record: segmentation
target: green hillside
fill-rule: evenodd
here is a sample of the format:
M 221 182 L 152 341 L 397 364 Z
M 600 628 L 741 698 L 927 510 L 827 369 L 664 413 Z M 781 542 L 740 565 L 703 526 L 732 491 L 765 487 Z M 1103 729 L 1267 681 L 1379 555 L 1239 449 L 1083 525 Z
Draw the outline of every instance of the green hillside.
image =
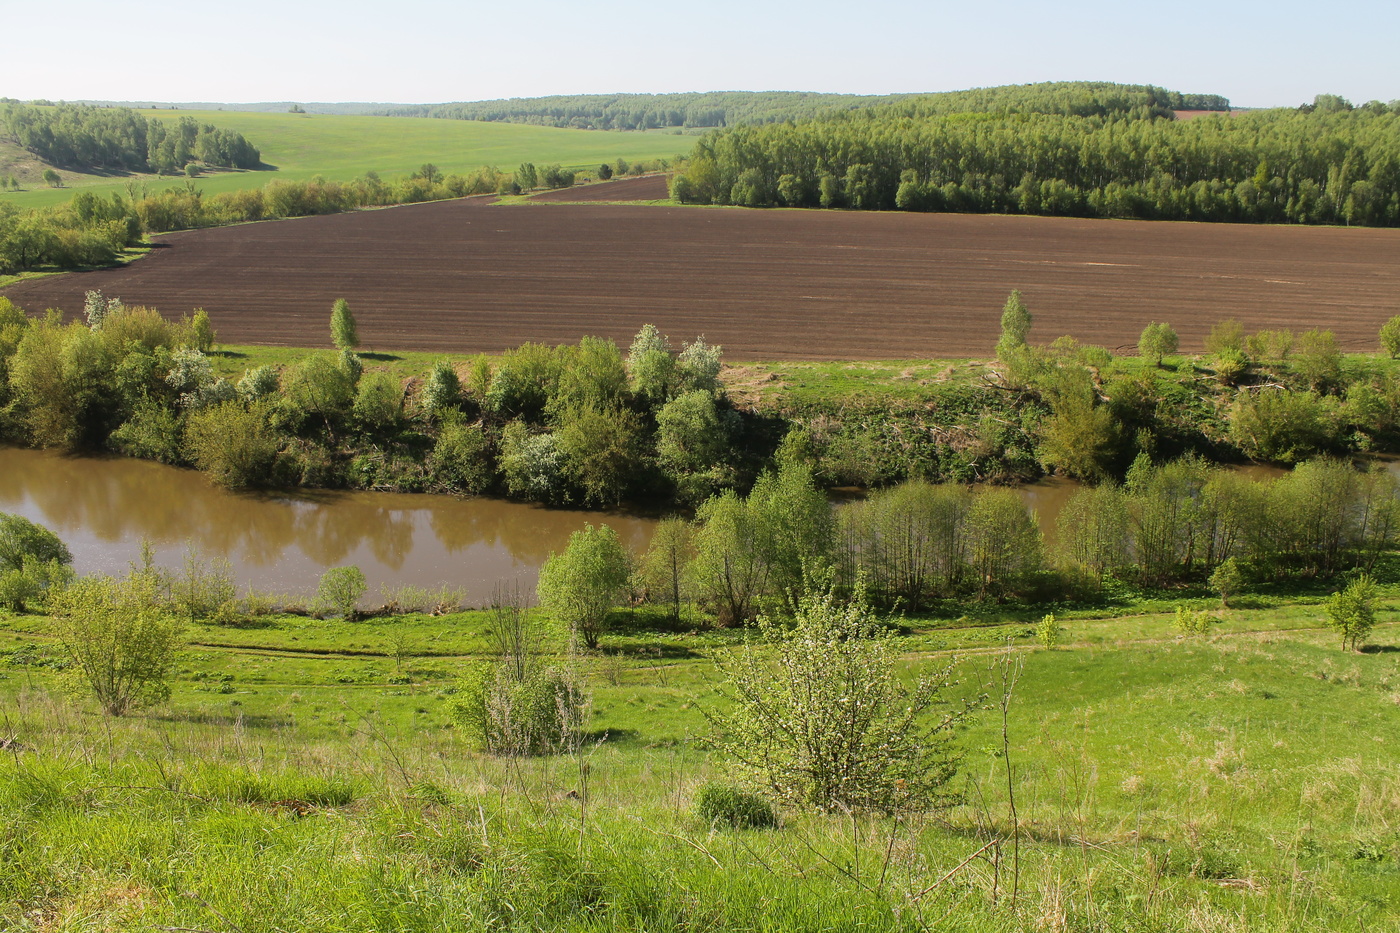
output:
M 629 161 L 669 157 L 689 151 L 693 138 L 657 133 L 618 134 L 513 124 L 383 117 L 213 111 L 142 111 L 147 117 L 189 117 L 243 134 L 262 151 L 264 161 L 274 170 L 212 173 L 200 176 L 198 184 L 208 194 L 261 187 L 272 179 L 305 180 L 319 174 L 331 180 L 347 180 L 372 170 L 387 178 L 409 173 L 428 161 L 448 173 L 470 171 L 488 164 L 510 170 L 524 161 L 583 169 L 622 157 Z M 85 174 L 59 169 L 67 189 L 44 188 L 32 163 L 16 173 L 24 185 L 23 191 L 0 193 L 0 198 L 30 208 L 67 202 L 76 186 L 102 193 L 125 190 L 134 181 L 152 191 L 186 184 L 185 177 L 170 177 Z M 0 173 L 7 162 L 31 162 L 22 151 L 0 139 Z

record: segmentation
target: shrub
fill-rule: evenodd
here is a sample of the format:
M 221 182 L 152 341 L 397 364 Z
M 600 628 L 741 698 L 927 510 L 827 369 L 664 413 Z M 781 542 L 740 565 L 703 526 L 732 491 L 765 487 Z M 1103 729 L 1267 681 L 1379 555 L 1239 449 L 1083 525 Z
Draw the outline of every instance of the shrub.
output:
M 1342 590 L 1331 595 L 1326 604 L 1327 624 L 1341 635 L 1343 648 L 1357 650 L 1375 625 L 1375 602 L 1377 595 L 1375 582 L 1368 574 L 1361 574 Z
M 494 754 L 516 756 L 548 754 L 576 749 L 587 699 L 572 672 L 542 665 L 538 659 L 545 634 L 530 614 L 518 591 L 503 596 L 499 592 L 491 610 L 491 623 L 487 633 L 496 648 L 497 657 L 450 707 L 455 722 L 472 732 L 483 749 Z
M 536 755 L 567 751 L 576 746 L 582 721 L 585 697 L 574 679 L 554 668 L 531 667 L 520 677 L 506 664 L 498 663 L 485 669 L 452 706 L 453 719 L 474 736 L 483 750 L 499 755 L 517 756 Z
M 727 711 L 707 714 L 714 728 L 710 742 L 774 797 L 791 805 L 825 811 L 853 809 L 892 813 L 950 806 L 957 800 L 946 788 L 961 758 L 953 746 L 953 733 L 970 712 L 969 704 L 944 706 L 943 692 L 954 684 L 951 666 L 920 677 L 908 687 L 900 675 L 899 652 L 886 628 L 874 616 L 859 589 L 851 603 L 841 604 L 830 587 L 823 585 L 799 600 L 791 627 L 765 616 L 758 622 L 765 644 L 745 646 L 720 662 L 731 707 Z
M 367 590 L 367 582 L 364 574 L 358 567 L 352 566 L 329 568 L 321 577 L 317 591 L 317 603 L 331 610 L 348 620 L 357 618 L 359 601 Z
M 190 419 L 186 429 L 185 450 L 190 459 L 217 484 L 233 488 L 239 488 L 262 485 L 268 481 L 281 441 L 277 433 L 268 423 L 266 401 L 246 408 L 239 402 L 232 401 L 197 411 Z
M 1184 635 L 1203 635 L 1208 633 L 1215 619 L 1203 610 L 1191 610 L 1183 606 L 1177 606 L 1174 627 Z
M 1230 557 L 1218 565 L 1209 577 L 1209 585 L 1221 595 L 1221 608 L 1228 608 L 1228 601 L 1231 595 L 1239 592 L 1245 581 L 1236 558 Z
M 1040 645 L 1047 649 L 1052 649 L 1058 646 L 1062 629 L 1053 613 L 1044 616 L 1037 625 L 1035 631 L 1036 638 Z
M 579 634 L 589 648 L 596 648 L 609 613 L 620 601 L 630 581 L 630 558 L 614 530 L 605 524 L 595 529 L 591 524 L 572 534 L 564 553 L 550 555 L 540 570 L 538 592 L 541 604 L 551 611 L 557 620 L 569 626 Z
M 770 802 L 762 797 L 727 785 L 708 783 L 697 792 L 694 803 L 695 814 L 702 822 L 712 827 L 723 825 L 741 829 L 775 827 L 778 821 L 776 811 Z
M 1382 348 L 1392 359 L 1400 357 L 1400 315 L 1395 315 L 1388 320 L 1380 327 L 1379 337 Z
M 423 410 L 432 417 L 439 418 L 446 412 L 457 408 L 461 401 L 462 391 L 461 381 L 452 365 L 446 359 L 435 362 L 420 393 L 420 400 Z
M 353 406 L 353 413 L 358 422 L 364 427 L 371 430 L 389 430 L 397 424 L 402 410 L 403 390 L 398 380 L 386 373 L 376 372 L 360 381 Z
M 494 472 L 490 456 L 489 443 L 484 431 L 478 426 L 451 423 L 443 427 L 428 459 L 428 466 L 435 484 L 450 491 L 473 495 L 481 494 L 490 486 L 494 478 Z
M 106 714 L 116 716 L 167 699 L 170 689 L 167 680 L 179 642 L 180 626 L 158 608 L 159 599 L 153 574 L 135 573 L 122 582 L 100 577 L 82 579 L 67 590 L 53 603 L 56 629 L 77 670 L 87 682 Z
M 0 513 L 0 606 L 14 611 L 24 611 L 46 603 L 72 580 L 71 553 L 54 532 L 21 516 Z

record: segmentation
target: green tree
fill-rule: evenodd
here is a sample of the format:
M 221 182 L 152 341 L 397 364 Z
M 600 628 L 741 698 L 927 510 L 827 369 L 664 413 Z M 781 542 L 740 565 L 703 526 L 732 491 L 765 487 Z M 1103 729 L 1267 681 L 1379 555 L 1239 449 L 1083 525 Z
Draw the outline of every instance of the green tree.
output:
M 462 399 L 462 388 L 461 381 L 455 369 L 447 359 L 435 361 L 419 397 L 423 408 L 431 417 L 441 418 L 445 412 L 456 410 Z
M 516 181 L 522 189 L 527 191 L 539 186 L 539 176 L 537 168 L 534 163 L 527 162 L 520 165 L 515 174 Z
M 1094 404 L 1092 396 L 1086 398 L 1077 396 L 1065 400 L 1056 406 L 1055 413 L 1044 422 L 1037 454 L 1043 465 L 1061 474 L 1092 482 L 1100 480 L 1109 475 L 1113 460 L 1119 448 L 1118 425 L 1109 407 Z
M 1239 592 L 1245 580 L 1236 558 L 1230 557 L 1219 564 L 1212 573 L 1208 581 L 1211 588 L 1220 594 L 1222 608 L 1228 608 L 1230 596 Z
M 494 478 L 490 454 L 490 446 L 484 431 L 478 426 L 459 423 L 450 423 L 443 426 L 428 459 L 428 467 L 435 484 L 450 492 L 472 495 L 481 494 L 489 488 Z
M 350 408 L 355 397 L 354 379 L 336 359 L 323 353 L 317 353 L 305 358 L 289 372 L 285 380 L 285 402 L 301 417 L 319 417 L 328 430 L 333 430 L 335 424 Z
M 1073 494 L 1062 509 L 1057 521 L 1057 537 L 1062 555 L 1074 563 L 1089 570 L 1101 581 L 1108 574 L 1128 565 L 1132 540 L 1128 502 L 1122 490 L 1110 483 L 1094 488 L 1081 488 Z
M 1009 356 L 1026 348 L 1029 333 L 1032 323 L 1032 317 L 1025 304 L 1019 290 L 1013 290 L 1004 305 L 1001 317 L 1001 335 L 998 341 L 996 350 L 999 359 L 1006 360 Z
M 961 760 L 952 738 L 971 710 L 967 704 L 948 703 L 944 696 L 956 682 L 951 667 L 921 675 L 909 686 L 902 674 L 899 650 L 889 632 L 860 596 L 844 605 L 829 588 L 818 588 L 801 599 L 792 624 L 763 617 L 758 621 L 762 641 L 732 652 L 720 662 L 729 708 L 706 713 L 714 729 L 710 741 L 768 794 L 789 805 L 828 812 L 856 810 L 892 813 L 920 811 L 953 805 L 958 798 L 947 790 Z
M 811 467 L 806 462 L 791 461 L 780 464 L 778 471 L 762 474 L 750 492 L 747 504 L 753 531 L 753 541 L 760 559 L 767 564 L 769 581 L 780 595 L 795 600 L 805 592 L 809 580 L 824 573 L 831 566 L 835 539 L 835 519 L 825 493 L 817 488 Z
M 750 514 L 748 503 L 733 490 L 726 490 L 703 503 L 697 512 L 698 527 L 694 536 L 696 556 L 691 568 L 702 599 L 714 610 L 719 625 L 727 627 L 746 623 L 754 616 L 758 599 L 766 590 L 769 577 L 769 564 L 760 556 L 757 539 L 760 533 Z
M 1293 358 L 1294 367 L 1314 391 L 1325 392 L 1339 385 L 1342 381 L 1341 366 L 1341 353 L 1332 331 L 1313 328 L 1299 335 Z
M 100 577 L 85 578 L 73 584 L 53 603 L 55 627 L 62 644 L 106 714 L 116 716 L 165 700 L 170 694 L 168 679 L 181 638 L 181 626 L 161 609 L 156 579 L 149 573 L 134 572 L 123 581 Z
M 1379 335 L 1380 343 L 1384 351 L 1393 359 L 1400 357 L 1400 315 L 1396 315 L 1387 320 L 1380 328 Z
M 627 357 L 626 366 L 632 392 L 653 407 L 665 403 L 670 397 L 677 378 L 677 362 L 671 351 L 669 340 L 654 325 L 646 324 L 638 333 L 631 344 Z
M 1375 624 L 1375 604 L 1377 593 L 1375 581 L 1368 574 L 1361 574 L 1342 590 L 1331 595 L 1326 604 L 1327 624 L 1339 633 L 1342 639 L 1343 649 L 1359 650 Z
M 1025 577 L 1041 568 L 1043 557 L 1042 535 L 1017 493 L 1006 489 L 985 489 L 976 496 L 967 517 L 969 563 L 981 595 L 998 594 L 1015 590 Z
M 57 188 L 62 186 L 62 179 L 58 172 L 50 168 L 46 168 L 42 176 L 45 183 L 52 188 Z
M 615 505 L 621 502 L 638 475 L 643 453 L 642 422 L 636 412 L 620 407 L 597 408 L 587 407 L 570 411 L 559 419 L 561 425 L 554 434 L 565 477 L 580 491 L 586 504 Z
M 356 322 L 347 301 L 342 298 L 336 300 L 333 304 L 330 326 L 333 343 L 336 348 L 342 350 L 354 350 L 360 346 Z
M 626 594 L 630 579 L 630 559 L 615 531 L 608 524 L 595 528 L 590 524 L 572 534 L 565 550 L 559 554 L 551 554 L 541 569 L 537 591 L 541 604 L 560 622 L 576 632 L 590 649 L 596 649 L 610 612 Z
M 375 372 L 360 381 L 353 405 L 353 416 L 363 427 L 372 431 L 388 431 L 397 426 L 402 413 L 403 389 L 399 381 L 385 372 Z
M 1153 360 L 1154 364 L 1160 366 L 1164 357 L 1176 353 L 1179 345 L 1178 335 L 1170 325 L 1165 323 L 1151 322 L 1143 329 L 1138 342 L 1139 353 L 1144 357 Z
M 72 580 L 72 556 L 66 546 L 52 531 L 21 516 L 0 513 L 0 607 L 22 612 L 44 604 Z
M 638 569 L 638 576 L 652 601 L 663 601 L 669 606 L 672 625 L 678 625 L 681 620 L 681 607 L 690 597 L 690 584 L 687 567 L 694 555 L 694 528 L 691 523 L 675 516 L 660 521 L 653 531 L 651 541 Z
M 197 308 L 190 322 L 190 334 L 193 347 L 203 353 L 210 353 L 216 345 L 216 333 L 212 327 L 208 313 L 202 308 Z

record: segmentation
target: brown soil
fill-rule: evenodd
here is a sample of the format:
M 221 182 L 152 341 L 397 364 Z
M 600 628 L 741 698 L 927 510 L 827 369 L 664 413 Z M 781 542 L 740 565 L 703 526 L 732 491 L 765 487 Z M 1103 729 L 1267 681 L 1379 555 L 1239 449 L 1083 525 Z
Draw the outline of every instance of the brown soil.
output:
M 529 200 L 537 202 L 620 202 L 662 200 L 668 198 L 668 175 L 656 174 L 549 191 L 535 195 Z
M 590 333 L 626 344 L 644 323 L 654 323 L 677 342 L 700 335 L 725 347 L 727 359 L 901 359 L 987 355 L 998 337 L 1000 309 L 1010 289 L 1020 288 L 1036 320 L 1031 339 L 1045 342 L 1065 333 L 1113 349 L 1130 346 L 1148 321 L 1169 321 L 1181 335 L 1183 350 L 1199 349 L 1212 324 L 1233 316 L 1250 329 L 1331 327 L 1346 349 L 1374 349 L 1379 324 L 1400 310 L 1400 230 L 1164 223 L 1003 216 L 609 206 L 498 207 L 473 199 L 166 235 L 149 257 L 127 267 L 21 282 L 4 293 L 31 312 L 54 306 L 76 314 L 88 288 L 175 316 L 204 306 L 224 342 L 326 347 L 331 304 L 338 297 L 348 298 L 367 346 L 379 350 L 498 351 L 527 341 L 570 342 Z

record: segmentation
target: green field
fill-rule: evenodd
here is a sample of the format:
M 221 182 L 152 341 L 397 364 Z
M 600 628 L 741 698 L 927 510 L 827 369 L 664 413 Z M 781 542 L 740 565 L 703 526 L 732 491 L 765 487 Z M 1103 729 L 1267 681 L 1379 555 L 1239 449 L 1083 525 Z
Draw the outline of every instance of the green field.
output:
M 1393 929 L 1399 920 L 1400 840 L 1394 817 L 1400 798 L 1400 630 L 1392 594 L 1366 654 L 1340 652 L 1315 600 L 1245 596 L 1209 637 L 1178 637 L 1160 611 L 1108 618 L 1069 617 L 1059 649 L 1036 649 L 1023 621 L 968 629 L 955 622 L 910 619 L 903 661 L 911 671 L 962 654 L 960 693 L 996 692 L 1003 658 L 1024 666 L 1001 741 L 1001 717 L 989 708 L 958 739 L 965 756 L 956 784 L 968 802 L 942 815 L 889 818 L 786 812 L 781 829 L 734 831 L 705 825 L 691 812 L 703 784 L 733 779 L 725 760 L 705 751 L 706 712 L 725 708 L 714 662 L 742 633 L 661 631 L 645 614 L 618 613 L 601 651 L 576 661 L 592 696 L 587 741 L 577 754 L 527 760 L 482 756 L 449 720 L 460 678 L 484 657 L 484 614 L 341 621 L 269 616 L 253 627 L 193 626 L 168 705 L 106 722 L 52 667 L 61 656 L 44 617 L 0 617 L 0 864 L 0 926 L 16 930 L 686 930 L 1296 931 Z M 1018 815 L 1011 819 L 1007 762 Z
M 330 180 L 348 180 L 373 170 L 387 179 L 413 172 L 429 161 L 447 173 L 467 172 L 489 164 L 509 172 L 524 161 L 586 170 L 621 157 L 629 161 L 669 158 L 689 151 L 695 137 L 655 133 L 589 131 L 500 123 L 384 117 L 201 111 L 141 111 L 145 116 L 171 120 L 186 116 L 241 133 L 261 151 L 264 164 L 275 166 L 275 171 L 209 173 L 198 178 L 199 186 L 209 194 L 260 187 L 275 179 L 305 180 L 319 174 Z M 146 185 L 149 191 L 185 184 L 185 177 L 95 175 L 59 171 L 68 185 L 101 192 L 124 192 L 133 180 Z M 0 198 L 29 208 L 67 202 L 73 191 L 41 187 L 37 179 L 20 192 L 0 193 Z

